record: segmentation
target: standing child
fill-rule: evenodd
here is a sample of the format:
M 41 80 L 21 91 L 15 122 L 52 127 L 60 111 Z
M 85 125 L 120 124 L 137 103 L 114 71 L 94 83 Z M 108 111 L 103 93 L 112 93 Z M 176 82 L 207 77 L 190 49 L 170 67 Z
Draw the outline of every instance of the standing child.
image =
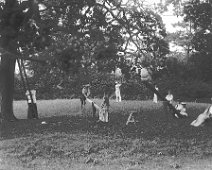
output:
M 120 89 L 121 83 L 120 83 L 116 81 L 115 84 L 115 92 L 116 98 L 116 102 L 121 102 L 122 98 L 121 100 L 121 94 Z
M 99 121 L 104 122 L 106 122 L 106 124 L 109 120 L 109 108 L 110 104 L 109 103 L 109 94 L 108 93 L 104 93 L 103 101 L 101 105 L 101 107 L 99 111 Z
M 27 96 L 28 108 L 28 116 L 27 114 L 28 119 L 38 119 L 38 114 L 36 100 L 36 90 L 27 90 L 25 94 Z
M 82 93 L 81 94 L 80 98 L 81 104 L 81 108 L 83 108 L 84 107 L 86 103 L 86 99 L 90 94 L 90 84 L 86 84 L 88 85 L 83 85 Z
M 158 103 L 158 98 L 157 94 L 154 93 L 153 100 L 154 103 Z M 155 86 L 155 90 L 159 91 L 157 90 L 159 90 L 156 84 Z

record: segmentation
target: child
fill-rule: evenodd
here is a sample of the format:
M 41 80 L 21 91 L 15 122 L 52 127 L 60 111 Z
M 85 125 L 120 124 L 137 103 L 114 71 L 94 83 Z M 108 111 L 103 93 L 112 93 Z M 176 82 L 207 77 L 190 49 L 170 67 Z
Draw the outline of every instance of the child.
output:
M 115 85 L 115 92 L 116 98 L 116 102 L 121 102 L 121 94 L 120 89 L 121 83 L 118 83 L 116 80 Z
M 179 101 L 179 102 L 175 107 L 175 109 L 179 111 L 181 117 L 188 117 L 188 114 L 186 112 L 186 103 Z M 179 118 L 180 117 L 176 114 L 175 113 L 175 117 Z
M 84 105 L 85 107 L 86 102 L 86 98 L 90 95 L 90 84 L 86 84 L 88 85 L 83 85 L 82 93 L 81 94 L 80 99 L 81 103 L 81 107 L 82 109 Z
M 196 127 L 203 125 L 205 122 L 207 120 L 212 117 L 212 105 L 208 106 L 210 107 L 207 107 L 205 111 L 198 116 L 196 120 L 195 120 L 189 125 Z
M 101 105 L 101 107 L 99 111 L 99 121 L 104 122 L 106 122 L 106 124 L 109 120 L 109 108 L 110 104 L 109 103 L 109 94 L 108 93 L 104 93 L 103 101 Z
M 157 94 L 154 93 L 153 100 L 154 103 L 158 103 L 158 99 Z M 155 90 L 159 91 L 157 90 L 159 90 L 156 84 L 155 86 Z
M 36 100 L 36 90 L 27 90 L 25 94 L 27 96 L 28 108 L 28 119 L 34 119 L 32 118 L 38 119 L 38 114 Z
M 173 95 L 171 94 L 171 90 L 168 90 L 168 93 L 165 98 L 166 98 L 166 99 L 171 105 L 173 102 Z
M 164 101 L 163 104 L 165 111 L 168 113 L 170 110 L 168 106 L 168 103 L 171 104 L 173 103 L 173 95 L 171 94 L 171 90 L 168 90 L 168 93 L 165 98 L 167 101 Z

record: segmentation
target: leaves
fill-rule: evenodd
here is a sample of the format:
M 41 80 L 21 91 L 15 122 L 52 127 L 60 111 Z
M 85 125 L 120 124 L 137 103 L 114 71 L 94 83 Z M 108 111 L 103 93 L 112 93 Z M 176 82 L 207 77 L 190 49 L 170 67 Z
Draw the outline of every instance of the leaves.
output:
M 191 59 L 191 60 L 195 61 L 195 63 L 196 67 L 200 70 L 200 74 L 203 80 L 206 81 L 212 80 L 210 75 L 212 63 L 211 57 L 212 51 L 212 22 L 211 18 L 212 14 L 212 2 L 210 1 L 191 0 L 185 7 L 184 9 L 185 17 L 185 21 L 193 23 L 192 24 L 192 26 L 194 30 L 194 34 L 191 40 L 192 48 L 196 51 L 193 55 Z

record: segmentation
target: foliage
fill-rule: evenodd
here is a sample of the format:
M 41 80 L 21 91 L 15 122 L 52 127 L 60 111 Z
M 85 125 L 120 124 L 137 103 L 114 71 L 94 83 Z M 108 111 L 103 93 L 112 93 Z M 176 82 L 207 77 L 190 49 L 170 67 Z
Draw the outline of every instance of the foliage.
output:
M 45 7 L 40 14 L 42 19 L 48 20 L 49 25 L 48 30 L 51 44 L 43 50 L 35 51 L 32 57 L 36 57 L 48 59 L 50 61 L 44 66 L 40 66 L 36 63 L 28 62 L 28 69 L 33 70 L 34 74 L 32 84 L 35 83 L 43 87 L 47 86 L 55 88 L 56 85 L 62 83 L 65 87 L 68 82 L 70 86 L 78 84 L 81 88 L 82 83 L 92 82 L 91 74 L 102 75 L 96 72 L 103 72 L 104 75 L 112 72 L 117 67 L 121 68 L 126 79 L 130 79 L 129 68 L 123 56 L 116 54 L 120 51 L 125 54 L 129 54 L 133 57 L 144 59 L 145 58 L 149 60 L 148 65 L 156 66 L 161 64 L 161 62 L 169 51 L 168 44 L 164 39 L 166 32 L 161 17 L 152 11 L 143 8 L 140 2 L 134 2 L 127 6 L 120 0 L 120 4 L 115 1 L 107 1 L 105 0 L 100 2 L 88 1 L 77 2 L 73 1 L 59 1 L 55 4 L 51 1 L 45 1 L 39 2 Z M 131 52 L 128 50 L 132 45 L 135 51 Z M 80 80 L 76 78 L 77 76 L 82 78 Z M 52 83 L 55 81 L 54 86 Z M 135 55 L 137 53 L 140 55 Z
M 212 62 L 211 58 L 212 54 L 212 22 L 211 18 L 212 12 L 212 2 L 210 1 L 196 0 L 192 0 L 185 6 L 184 11 L 185 17 L 185 21 L 190 22 L 191 22 L 195 33 L 191 41 L 192 46 L 195 51 L 195 53 L 192 58 L 193 61 L 196 65 L 199 70 L 201 70 L 200 73 L 201 76 L 203 81 L 210 81 L 212 77 L 210 76 L 212 66 Z

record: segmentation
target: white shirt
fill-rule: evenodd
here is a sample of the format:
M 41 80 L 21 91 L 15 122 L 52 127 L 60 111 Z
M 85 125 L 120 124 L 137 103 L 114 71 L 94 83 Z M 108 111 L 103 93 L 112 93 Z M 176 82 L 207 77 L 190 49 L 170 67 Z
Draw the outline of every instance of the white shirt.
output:
M 36 90 L 30 90 L 32 95 L 33 103 L 36 103 Z M 29 90 L 27 90 L 25 94 L 27 97 L 28 103 L 32 103 L 30 96 Z
M 116 92 L 117 91 L 121 90 L 120 89 L 121 83 L 120 85 L 119 83 L 115 85 Z

